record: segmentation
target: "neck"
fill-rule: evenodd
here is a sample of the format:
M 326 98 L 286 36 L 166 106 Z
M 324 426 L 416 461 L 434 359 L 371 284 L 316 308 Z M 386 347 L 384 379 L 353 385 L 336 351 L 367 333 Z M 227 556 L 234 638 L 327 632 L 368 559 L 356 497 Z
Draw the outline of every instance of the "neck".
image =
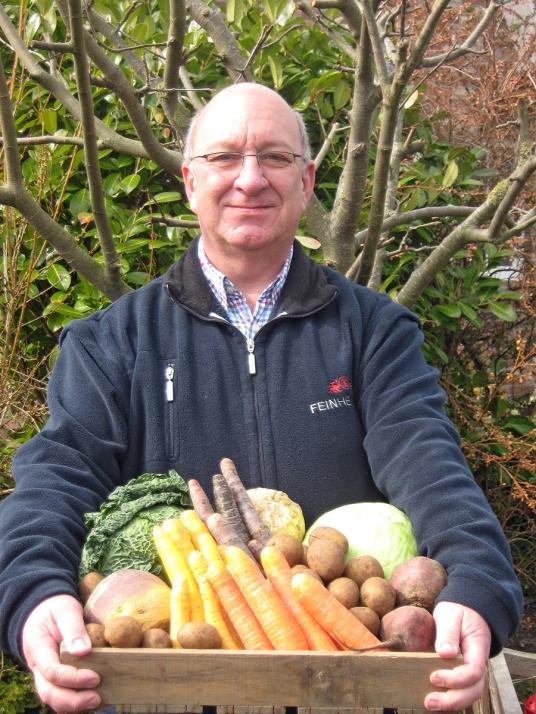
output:
M 280 248 L 274 256 L 268 256 L 265 250 L 261 252 L 236 250 L 233 255 L 227 254 L 214 256 L 205 242 L 204 247 L 207 256 L 214 266 L 226 276 L 245 297 L 247 303 L 252 311 L 259 297 L 267 286 L 276 278 L 283 266 L 288 254 L 289 246 L 282 253 Z

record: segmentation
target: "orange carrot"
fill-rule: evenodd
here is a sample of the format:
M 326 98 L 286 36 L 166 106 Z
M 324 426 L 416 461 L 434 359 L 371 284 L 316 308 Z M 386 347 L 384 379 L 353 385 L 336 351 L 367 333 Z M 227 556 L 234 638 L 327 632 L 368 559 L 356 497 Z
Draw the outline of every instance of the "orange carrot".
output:
M 246 650 L 269 650 L 273 648 L 264 631 L 230 572 L 223 563 L 210 562 L 207 572 L 207 577 L 215 590 L 222 606 L 234 627 Z
M 291 587 L 292 574 L 290 566 L 284 555 L 275 546 L 265 546 L 261 552 L 261 562 L 269 581 L 276 592 L 295 618 L 304 633 L 310 650 L 338 650 L 337 645 L 325 630 L 321 627 L 301 604 Z
M 216 593 L 206 575 L 208 565 L 203 555 L 198 551 L 192 551 L 188 559 L 188 563 L 193 572 L 198 584 L 204 608 L 205 621 L 215 627 L 221 636 L 223 649 L 242 649 L 242 643 L 235 640 L 225 621 L 220 603 Z
M 224 557 L 231 574 L 236 582 L 265 632 L 275 650 L 308 650 L 307 639 L 298 624 L 264 576 L 256 562 L 244 553 L 240 548 L 233 546 L 227 546 L 224 550 Z
M 296 594 L 300 602 L 318 624 L 336 640 L 349 649 L 356 650 L 373 645 L 381 645 L 380 641 L 321 583 L 305 573 L 297 573 L 292 577 L 291 584 L 292 589 Z

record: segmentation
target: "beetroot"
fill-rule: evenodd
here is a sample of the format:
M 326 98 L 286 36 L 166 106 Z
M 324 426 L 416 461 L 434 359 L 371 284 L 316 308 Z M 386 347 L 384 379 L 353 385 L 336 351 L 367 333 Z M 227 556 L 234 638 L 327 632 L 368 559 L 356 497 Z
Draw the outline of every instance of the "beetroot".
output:
M 396 606 L 413 605 L 432 610 L 436 598 L 447 583 L 447 573 L 441 564 L 436 560 L 422 556 L 417 556 L 404 561 L 396 566 L 391 576 L 390 581 L 396 592 Z
M 391 649 L 408 652 L 433 652 L 436 631 L 434 618 L 426 609 L 410 605 L 406 605 L 395 609 L 385 615 L 381 620 L 380 637 L 383 645 Z

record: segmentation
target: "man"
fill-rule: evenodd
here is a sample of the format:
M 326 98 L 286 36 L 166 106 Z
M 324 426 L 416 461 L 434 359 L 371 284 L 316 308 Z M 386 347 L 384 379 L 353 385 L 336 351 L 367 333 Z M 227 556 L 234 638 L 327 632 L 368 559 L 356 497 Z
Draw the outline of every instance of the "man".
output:
M 383 296 L 350 283 L 340 275 L 309 260 L 294 239 L 297 225 L 313 189 L 314 171 L 303 126 L 295 113 L 275 92 L 255 84 L 240 84 L 220 92 L 197 117 L 190 131 L 183 174 L 190 205 L 199 217 L 202 237 L 166 275 L 93 316 L 71 324 L 62 334 L 62 349 L 49 384 L 50 419 L 42 432 L 20 449 L 13 467 L 18 487 L 2 506 L 0 589 L 3 646 L 26 660 L 41 698 L 60 713 L 98 707 L 97 674 L 60 665 L 57 654 L 60 640 L 74 654 L 84 655 L 90 648 L 76 595 L 76 572 L 84 535 L 82 512 L 95 510 L 112 488 L 145 471 L 163 472 L 173 466 L 186 478 L 196 477 L 207 487 L 221 457 L 232 457 L 247 485 L 280 488 L 302 505 L 307 523 L 327 509 L 349 502 L 390 500 L 411 518 L 422 553 L 442 561 L 450 577 L 435 609 L 438 654 L 447 658 L 462 652 L 465 663 L 452 670 L 436 670 L 430 680 L 439 690 L 427 696 L 425 706 L 432 710 L 458 710 L 481 695 L 489 649 L 496 653 L 520 620 L 521 596 L 502 531 L 466 467 L 453 426 L 445 416 L 435 373 L 423 363 L 420 347 L 422 338 L 415 316 Z

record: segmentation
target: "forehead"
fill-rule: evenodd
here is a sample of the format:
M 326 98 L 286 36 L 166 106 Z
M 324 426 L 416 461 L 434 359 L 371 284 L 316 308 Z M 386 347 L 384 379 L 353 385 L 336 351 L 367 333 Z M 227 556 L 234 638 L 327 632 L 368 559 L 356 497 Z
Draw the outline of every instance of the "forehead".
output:
M 259 149 L 269 146 L 287 148 L 297 152 L 300 148 L 300 133 L 297 120 L 292 109 L 275 93 L 253 92 L 234 94 L 230 93 L 216 98 L 208 105 L 196 124 L 192 142 L 196 151 L 208 151 L 219 148 L 238 148 L 252 147 Z

